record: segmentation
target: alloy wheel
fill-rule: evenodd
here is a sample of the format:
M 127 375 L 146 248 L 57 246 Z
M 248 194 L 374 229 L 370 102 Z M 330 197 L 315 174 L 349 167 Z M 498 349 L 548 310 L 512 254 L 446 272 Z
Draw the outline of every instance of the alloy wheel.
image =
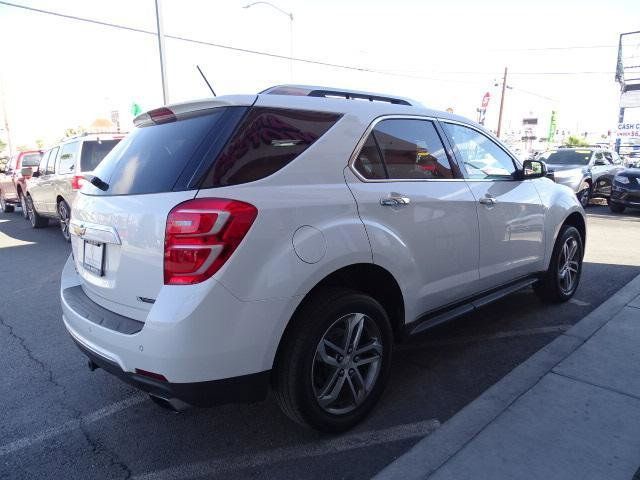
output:
M 70 238 L 69 233 L 69 211 L 67 206 L 64 201 L 60 201 L 58 205 L 58 211 L 59 219 L 61 230 L 63 236 L 67 241 Z
M 22 194 L 20 194 L 20 201 L 22 213 L 22 215 L 25 219 L 28 218 L 28 214 L 27 203 L 24 195 Z
M 336 320 L 325 332 L 317 346 L 312 365 L 311 377 L 314 394 L 319 405 L 326 412 L 338 415 L 349 413 L 361 405 L 368 397 L 375 385 L 381 370 L 383 349 L 381 333 L 375 322 L 364 313 L 351 313 Z
M 578 241 L 573 237 L 569 237 L 563 245 L 559 255 L 558 268 L 558 277 L 560 289 L 566 294 L 572 293 L 576 285 L 580 269 Z

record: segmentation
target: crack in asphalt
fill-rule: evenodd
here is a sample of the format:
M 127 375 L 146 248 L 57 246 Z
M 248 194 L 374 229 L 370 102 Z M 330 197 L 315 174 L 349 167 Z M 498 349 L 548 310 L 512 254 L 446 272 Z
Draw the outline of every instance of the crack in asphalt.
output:
M 55 379 L 52 368 L 50 368 L 32 352 L 27 343 L 26 338 L 18 334 L 12 325 L 7 322 L 1 315 L 0 317 L 0 326 L 2 326 L 7 330 L 10 337 L 17 341 L 19 345 L 29 359 L 39 367 L 43 372 L 47 381 L 56 387 L 61 390 L 61 399 L 59 403 L 72 413 L 73 418 L 79 420 L 79 429 L 93 453 L 97 455 L 103 455 L 107 458 L 109 467 L 116 467 L 123 471 L 125 480 L 132 477 L 133 473 L 126 463 L 122 461 L 118 455 L 113 451 L 107 448 L 96 439 L 91 436 L 82 420 L 82 412 L 64 400 L 69 397 L 66 387 Z

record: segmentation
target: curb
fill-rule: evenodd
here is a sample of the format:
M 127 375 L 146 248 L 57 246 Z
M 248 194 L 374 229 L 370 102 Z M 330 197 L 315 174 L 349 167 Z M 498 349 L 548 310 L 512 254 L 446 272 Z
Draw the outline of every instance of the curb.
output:
M 452 417 L 433 433 L 420 441 L 407 452 L 386 467 L 375 476 L 375 480 L 385 480 L 401 478 L 406 480 L 427 478 L 459 451 L 521 396 L 529 390 L 544 376 L 585 342 L 629 303 L 637 297 L 640 305 L 640 275 L 638 275 L 616 293 L 563 334 L 534 354 Z

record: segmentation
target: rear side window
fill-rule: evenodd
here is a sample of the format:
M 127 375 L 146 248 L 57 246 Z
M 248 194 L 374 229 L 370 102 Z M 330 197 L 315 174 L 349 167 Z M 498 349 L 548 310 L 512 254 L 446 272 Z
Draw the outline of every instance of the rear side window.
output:
M 77 158 L 77 154 L 79 146 L 78 142 L 71 142 L 63 145 L 59 156 L 59 160 L 57 170 L 58 174 L 65 174 L 72 173 L 74 169 Z
M 46 171 L 47 162 L 50 156 L 52 150 L 48 150 L 50 151 L 45 152 L 42 157 L 39 164 L 39 169 L 40 173 L 44 174 Z
M 340 114 L 310 111 L 266 108 L 252 108 L 240 124 L 205 178 L 202 187 L 207 188 L 240 184 L 262 179 L 276 172 L 291 162 L 308 148 L 333 126 L 340 117 Z
M 399 119 L 389 119 L 379 122 L 371 133 L 355 161 L 354 166 L 361 175 L 368 179 L 413 180 L 438 179 L 452 179 L 454 175 L 443 144 L 433 123 L 429 120 Z
M 80 169 L 83 172 L 89 172 L 94 170 L 105 157 L 115 146 L 120 140 L 88 140 L 83 142 L 81 154 Z

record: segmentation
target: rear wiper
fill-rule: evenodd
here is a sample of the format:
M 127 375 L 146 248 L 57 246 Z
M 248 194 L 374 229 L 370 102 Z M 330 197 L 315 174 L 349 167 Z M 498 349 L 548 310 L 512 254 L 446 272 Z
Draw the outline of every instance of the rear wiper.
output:
M 107 191 L 109 187 L 109 184 L 105 182 L 98 177 L 93 175 L 87 175 L 84 175 L 84 178 L 97 188 L 103 191 Z

